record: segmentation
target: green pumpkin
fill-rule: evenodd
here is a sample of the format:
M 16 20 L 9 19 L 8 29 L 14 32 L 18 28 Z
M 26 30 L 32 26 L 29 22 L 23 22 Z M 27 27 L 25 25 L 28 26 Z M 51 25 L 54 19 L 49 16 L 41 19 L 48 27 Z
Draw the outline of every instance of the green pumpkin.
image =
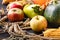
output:
M 44 15 L 46 19 L 47 19 L 49 23 L 52 23 L 60 25 L 60 2 L 59 4 L 56 0 L 54 4 L 53 3 L 47 6 L 47 8 L 45 10 Z

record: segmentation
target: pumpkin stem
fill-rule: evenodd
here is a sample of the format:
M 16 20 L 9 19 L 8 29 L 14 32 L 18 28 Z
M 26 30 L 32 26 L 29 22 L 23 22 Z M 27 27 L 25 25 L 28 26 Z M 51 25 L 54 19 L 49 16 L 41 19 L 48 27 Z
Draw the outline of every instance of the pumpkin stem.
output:
M 37 15 L 36 19 L 39 20 L 38 16 Z
M 31 7 L 33 8 L 35 13 L 40 13 L 43 9 L 39 6 L 34 6 L 36 7 Z

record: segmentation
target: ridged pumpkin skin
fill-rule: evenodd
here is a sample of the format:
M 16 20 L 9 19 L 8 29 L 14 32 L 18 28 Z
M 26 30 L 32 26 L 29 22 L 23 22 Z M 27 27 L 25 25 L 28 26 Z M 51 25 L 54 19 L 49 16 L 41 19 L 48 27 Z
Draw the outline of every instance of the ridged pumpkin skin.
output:
M 55 5 L 52 4 L 48 6 L 47 7 L 44 14 L 45 18 L 49 21 L 48 22 L 60 25 L 60 4 L 57 4 Z

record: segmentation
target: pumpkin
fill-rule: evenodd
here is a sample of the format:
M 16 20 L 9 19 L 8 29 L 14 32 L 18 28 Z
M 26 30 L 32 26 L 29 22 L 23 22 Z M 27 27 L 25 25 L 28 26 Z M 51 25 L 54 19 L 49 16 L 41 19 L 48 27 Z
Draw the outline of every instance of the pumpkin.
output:
M 45 10 L 44 15 L 46 19 L 47 19 L 49 23 L 57 24 L 60 25 L 60 3 L 56 2 L 58 1 L 53 1 L 50 5 L 49 4 Z
M 45 9 L 48 4 L 51 0 L 31 0 L 34 2 L 32 3 L 39 4 L 41 6 L 42 6 L 43 9 Z

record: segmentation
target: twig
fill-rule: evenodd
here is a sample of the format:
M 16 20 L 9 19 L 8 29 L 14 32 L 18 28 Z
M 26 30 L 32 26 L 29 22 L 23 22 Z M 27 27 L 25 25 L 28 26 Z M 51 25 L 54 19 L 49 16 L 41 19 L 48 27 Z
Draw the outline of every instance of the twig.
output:
M 4 14 L 4 9 L 3 6 L 0 10 L 0 15 L 4 15 L 5 13 Z
M 30 21 L 30 18 L 27 18 L 25 22 L 22 24 L 24 24 Z
M 26 19 L 26 20 L 23 24 L 23 26 L 26 26 L 30 25 L 30 18 Z
M 24 27 L 20 29 L 24 30 L 30 30 L 32 28 L 30 27 Z
M 20 25 L 23 24 L 23 21 L 19 22 L 13 22 Z
M 0 22 L 5 21 L 7 18 L 7 16 L 4 16 L 4 17 L 0 19 Z
M 5 32 L 8 30 L 8 26 L 9 26 L 7 23 L 6 26 L 5 24 L 3 28 Z
M 13 31 L 14 27 L 13 25 L 9 27 L 8 32 L 9 33 Z
M 29 35 L 25 35 L 25 38 L 28 38 L 32 40 L 32 39 L 35 40 L 40 40 L 40 36 L 38 35 L 33 36 Z
M 14 23 L 14 32 L 20 35 L 21 33 L 19 30 L 18 25 Z
M 18 24 L 19 31 L 20 29 L 21 35 L 23 35 L 24 37 L 25 33 L 19 26 Z

